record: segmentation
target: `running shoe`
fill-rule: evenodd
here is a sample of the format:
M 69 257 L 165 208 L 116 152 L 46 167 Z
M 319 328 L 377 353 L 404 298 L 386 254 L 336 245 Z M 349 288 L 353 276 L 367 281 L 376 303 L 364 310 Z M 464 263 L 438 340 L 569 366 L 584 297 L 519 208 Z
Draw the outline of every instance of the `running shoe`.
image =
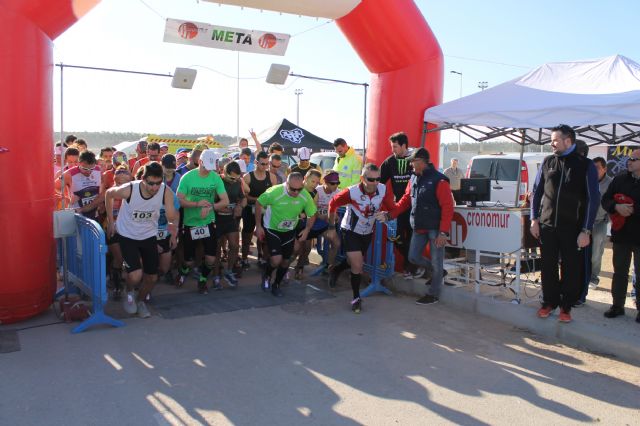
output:
M 247 270 L 250 269 L 250 265 L 248 260 L 247 259 L 243 259 L 241 262 L 241 266 L 243 270 Z
M 329 271 L 329 275 L 328 284 L 330 288 L 334 288 L 337 286 L 337 282 L 339 274 L 336 272 L 335 267 Z
M 272 295 L 278 297 L 283 297 L 284 295 L 281 289 L 280 290 L 280 285 L 273 285 L 271 289 Z
M 437 297 L 430 295 L 426 295 L 416 301 L 416 304 L 421 305 L 435 304 L 439 301 L 438 297 Z
M 206 277 L 204 280 L 200 279 L 198 281 L 197 287 L 199 293 L 204 295 L 208 294 L 207 281 Z
M 553 307 L 543 305 L 537 312 L 537 316 L 540 318 L 546 318 L 550 316 L 551 314 L 555 309 L 556 308 L 551 308 Z
M 295 280 L 302 280 L 303 276 L 303 268 L 301 267 L 297 268 L 296 267 L 295 274 Z
M 137 313 L 138 317 L 143 318 L 149 318 L 151 315 L 147 307 L 145 302 L 141 301 L 137 303 Z
M 351 308 L 353 312 L 357 314 L 361 313 L 362 307 L 362 302 L 360 297 L 356 298 L 351 301 Z
M 175 282 L 177 287 L 182 287 L 184 284 L 189 273 L 189 269 L 184 269 L 180 268 L 176 277 Z
M 270 277 L 263 273 L 262 278 L 261 287 L 263 291 L 267 291 L 270 287 Z
M 131 292 L 127 292 L 126 296 L 123 300 L 123 307 L 126 313 L 130 314 L 131 315 L 136 314 L 137 310 L 137 307 L 135 299 L 135 294 L 132 290 Z
M 572 321 L 572 317 L 571 316 L 570 311 L 566 311 L 565 309 L 561 309 L 560 313 L 558 317 L 558 321 L 560 322 L 567 323 Z
M 213 279 L 213 283 L 212 288 L 217 291 L 224 289 L 221 283 L 220 278 L 219 276 L 215 276 Z
M 413 274 L 411 272 L 407 271 L 406 270 L 403 274 L 403 278 L 406 280 L 412 280 L 413 278 Z
M 408 271 L 403 274 L 405 280 L 410 280 L 422 278 L 426 271 L 427 270 L 423 267 L 419 267 L 414 273 L 408 272 Z
M 226 271 L 224 274 L 224 278 L 228 284 L 230 286 L 235 288 L 238 284 L 238 280 L 235 275 L 232 271 Z

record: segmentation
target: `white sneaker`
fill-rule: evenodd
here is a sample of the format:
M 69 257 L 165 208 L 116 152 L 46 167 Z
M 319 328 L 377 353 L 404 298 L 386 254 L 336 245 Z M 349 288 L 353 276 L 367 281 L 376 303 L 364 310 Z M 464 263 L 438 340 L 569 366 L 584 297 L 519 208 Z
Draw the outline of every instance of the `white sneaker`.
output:
M 151 315 L 145 303 L 146 302 L 141 301 L 137 303 L 137 313 L 138 317 L 143 318 L 149 318 Z
M 412 279 L 418 279 L 422 278 L 426 271 L 427 270 L 423 267 L 419 267 L 412 275 Z
M 589 283 L 589 289 L 593 289 L 592 290 L 597 288 L 598 287 L 598 283 L 591 281 Z
M 406 270 L 403 274 L 403 278 L 406 280 L 413 280 L 413 274 L 411 272 L 407 271 Z
M 126 313 L 131 314 L 131 315 L 136 314 L 137 310 L 137 308 L 135 300 L 135 293 L 133 292 L 127 292 L 125 297 L 123 301 L 123 307 Z

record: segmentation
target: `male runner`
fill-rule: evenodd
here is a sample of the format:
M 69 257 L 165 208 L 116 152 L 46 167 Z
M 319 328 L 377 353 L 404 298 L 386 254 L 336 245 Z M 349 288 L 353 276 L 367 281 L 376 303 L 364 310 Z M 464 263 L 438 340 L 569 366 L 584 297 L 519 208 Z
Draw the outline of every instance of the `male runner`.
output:
M 176 247 L 177 213 L 174 207 L 174 196 L 171 190 L 164 185 L 162 167 L 157 163 L 149 163 L 144 169 L 142 180 L 129 183 L 109 189 L 105 198 L 108 226 L 108 237 L 113 238 L 117 231 L 119 243 L 127 272 L 127 296 L 123 301 L 125 311 L 130 314 L 137 314 L 142 318 L 148 318 L 150 314 L 146 306 L 145 301 L 157 280 L 159 258 L 157 244 L 158 223 L 161 207 L 165 208 L 171 234 L 170 247 Z M 116 220 L 113 214 L 115 200 L 122 200 Z M 136 298 L 134 290 L 141 282 L 142 286 Z
M 103 196 L 101 180 L 102 176 L 101 172 L 96 163 L 96 157 L 94 153 L 90 151 L 82 151 L 79 156 L 79 165 L 64 172 L 63 177 L 65 187 L 71 195 L 71 207 L 88 218 L 93 219 L 97 219 L 97 208 L 103 201 Z
M 329 203 L 329 226 L 335 226 L 327 232 L 327 237 L 334 238 L 337 209 L 341 206 L 348 206 L 340 226 L 343 234 L 343 242 L 348 262 L 342 262 L 330 271 L 329 287 L 335 287 L 339 274 L 350 266 L 351 270 L 351 283 L 353 294 L 351 305 L 353 312 L 360 313 L 362 306 L 359 290 L 365 255 L 371 242 L 374 224 L 376 220 L 385 221 L 384 211 L 392 210 L 395 206 L 393 192 L 387 190 L 387 186 L 380 184 L 380 172 L 378 166 L 368 162 L 362 169 L 360 183 L 348 187 L 339 192 Z
M 317 209 L 311 195 L 304 189 L 302 176 L 298 173 L 293 173 L 288 176 L 286 183 L 270 188 L 258 198 L 256 205 L 256 235 L 259 240 L 266 240 L 270 258 L 266 265 L 261 286 L 265 291 L 271 286 L 272 294 L 279 297 L 283 296 L 280 284 L 288 269 L 290 258 L 293 253 L 295 240 L 305 241 L 314 223 Z M 296 235 L 296 228 L 302 211 L 307 215 L 307 224 L 300 234 Z M 266 208 L 264 216 L 264 226 L 259 223 L 263 208 Z M 271 283 L 271 276 L 274 269 L 277 269 L 275 280 Z

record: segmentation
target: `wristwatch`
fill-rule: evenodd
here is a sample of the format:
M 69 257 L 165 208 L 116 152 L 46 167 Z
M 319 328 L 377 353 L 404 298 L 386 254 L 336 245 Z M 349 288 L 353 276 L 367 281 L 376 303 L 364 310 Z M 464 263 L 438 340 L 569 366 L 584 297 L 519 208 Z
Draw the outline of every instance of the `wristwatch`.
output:
M 449 233 L 445 232 L 440 232 L 440 236 L 445 236 L 443 237 L 449 238 L 450 234 L 449 236 Z
M 580 231 L 583 233 L 588 234 L 586 235 L 591 235 L 591 230 L 589 230 L 585 228 L 584 228 Z

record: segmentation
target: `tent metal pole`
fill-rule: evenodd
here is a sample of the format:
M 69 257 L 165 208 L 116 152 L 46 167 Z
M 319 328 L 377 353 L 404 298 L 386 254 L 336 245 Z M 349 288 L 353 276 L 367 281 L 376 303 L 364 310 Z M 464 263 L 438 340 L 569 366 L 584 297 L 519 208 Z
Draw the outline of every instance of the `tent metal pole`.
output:
M 520 192 L 522 172 L 522 165 L 525 143 L 525 136 L 526 130 L 524 129 L 520 129 L 522 137 L 521 140 L 521 144 L 520 155 L 518 164 L 517 185 L 516 189 L 515 204 L 513 204 L 517 207 L 519 206 Z

